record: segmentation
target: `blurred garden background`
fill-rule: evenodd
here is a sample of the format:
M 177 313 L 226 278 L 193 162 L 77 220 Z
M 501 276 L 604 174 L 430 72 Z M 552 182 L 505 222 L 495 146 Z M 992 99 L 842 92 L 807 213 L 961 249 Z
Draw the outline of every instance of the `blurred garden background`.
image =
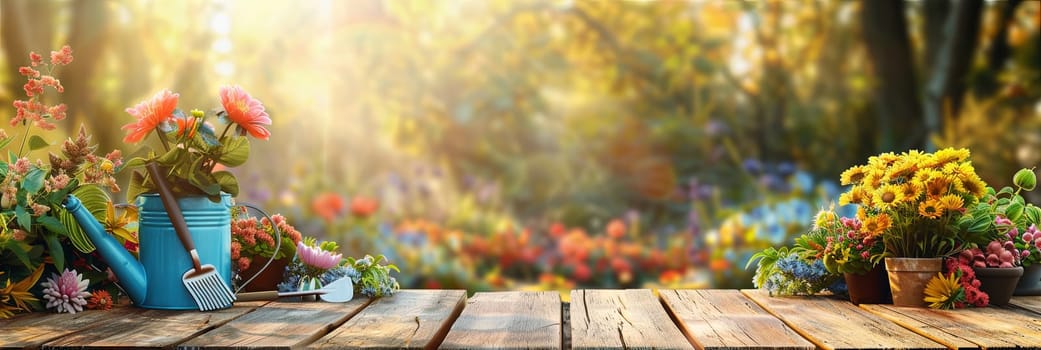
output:
M 76 60 L 59 72 L 71 121 L 61 123 L 48 139 L 64 139 L 84 124 L 102 150 L 117 148 L 131 156 L 138 146 L 123 145 L 121 126 L 134 120 L 123 110 L 165 88 L 180 93 L 182 105 L 219 107 L 218 87 L 237 83 L 265 104 L 273 122 L 270 141 L 253 143 L 253 159 L 235 170 L 243 192 L 238 199 L 286 216 L 302 233 L 340 242 L 345 255 L 385 254 L 400 267 L 402 288 L 561 289 L 580 287 L 751 287 L 751 272 L 743 268 L 750 255 L 764 247 L 781 245 L 807 228 L 814 212 L 837 201 L 839 172 L 880 152 L 953 146 L 970 148 L 978 173 L 992 186 L 1008 185 L 1015 170 L 1041 164 L 1041 5 L 1035 1 L 495 1 L 491 0 L 387 1 L 290 1 L 0 0 L 0 119 L 11 120 L 25 80 L 17 74 L 30 50 L 42 53 L 72 45 Z

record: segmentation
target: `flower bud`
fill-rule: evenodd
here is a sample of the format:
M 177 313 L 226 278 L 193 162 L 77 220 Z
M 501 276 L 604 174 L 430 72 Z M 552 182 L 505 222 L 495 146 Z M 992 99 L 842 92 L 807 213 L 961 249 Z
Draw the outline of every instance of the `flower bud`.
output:
M 1023 168 L 1014 175 L 1013 182 L 1016 186 L 1021 188 L 1027 191 L 1031 191 L 1035 188 L 1037 179 L 1035 174 L 1032 169 Z
M 193 117 L 197 118 L 201 118 L 205 116 L 205 112 L 201 110 L 197 109 L 193 109 L 190 111 L 190 115 Z

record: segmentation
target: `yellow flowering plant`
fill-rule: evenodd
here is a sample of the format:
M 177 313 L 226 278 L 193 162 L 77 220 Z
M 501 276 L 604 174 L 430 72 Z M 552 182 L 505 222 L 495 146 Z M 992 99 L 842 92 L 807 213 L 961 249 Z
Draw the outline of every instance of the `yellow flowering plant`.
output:
M 842 173 L 840 181 L 842 185 L 850 185 L 849 190 L 840 196 L 840 204 L 860 204 L 857 217 L 861 222 L 861 231 L 869 237 L 881 237 L 885 247 L 883 255 L 891 257 L 928 258 L 948 256 L 972 245 L 990 241 L 994 216 L 985 210 L 970 210 L 987 192 L 987 185 L 976 173 L 970 161 L 970 152 L 966 149 L 946 148 L 931 154 L 913 150 L 899 154 L 885 153 L 870 157 L 867 164 L 854 166 Z

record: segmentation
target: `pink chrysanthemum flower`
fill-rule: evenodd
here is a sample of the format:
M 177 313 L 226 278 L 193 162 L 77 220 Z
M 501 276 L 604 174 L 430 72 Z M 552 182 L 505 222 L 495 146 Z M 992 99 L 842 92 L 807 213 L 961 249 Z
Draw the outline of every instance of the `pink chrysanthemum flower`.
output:
M 306 245 L 302 242 L 297 242 L 297 254 L 301 262 L 312 267 L 325 270 L 335 267 L 340 263 L 343 254 L 329 252 L 317 247 L 313 247 Z
M 53 308 L 60 313 L 65 312 L 74 313 L 83 311 L 83 307 L 88 303 L 85 298 L 92 296 L 86 289 L 89 283 L 89 279 L 82 279 L 82 276 L 74 270 L 65 269 L 61 275 L 54 274 L 45 282 L 40 285 L 46 288 L 43 291 L 45 300 L 49 300 L 45 306 L 49 309 Z
M 170 120 L 178 102 L 179 94 L 173 93 L 164 89 L 147 101 L 143 101 L 134 107 L 126 109 L 126 112 L 137 118 L 137 121 L 126 125 L 121 128 L 127 131 L 127 135 L 124 139 L 124 142 L 131 143 L 136 143 L 141 141 L 161 124 Z
M 271 125 L 272 122 L 260 101 L 253 98 L 240 87 L 236 85 L 222 87 L 220 91 L 221 102 L 229 120 L 237 125 L 243 133 L 247 132 L 252 136 L 258 139 L 267 140 L 270 135 L 270 131 L 263 127 L 263 125 Z

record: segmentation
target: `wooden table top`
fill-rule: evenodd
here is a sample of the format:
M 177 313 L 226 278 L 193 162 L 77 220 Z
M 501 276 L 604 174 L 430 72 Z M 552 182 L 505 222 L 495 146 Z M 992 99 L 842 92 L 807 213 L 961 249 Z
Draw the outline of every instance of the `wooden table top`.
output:
M 345 303 L 304 302 L 289 300 L 237 303 L 233 308 L 211 312 L 148 310 L 123 306 L 109 311 L 90 311 L 74 314 L 31 313 L 0 321 L 0 348 L 61 348 L 296 349 L 348 348 L 541 349 L 821 349 L 1041 349 L 1041 297 L 1014 297 L 1010 306 L 948 311 L 880 305 L 860 305 L 828 297 L 772 297 L 758 290 L 574 290 L 567 305 L 557 292 L 486 292 L 469 296 L 462 290 L 404 290 L 392 297 L 374 300 L 358 299 Z

